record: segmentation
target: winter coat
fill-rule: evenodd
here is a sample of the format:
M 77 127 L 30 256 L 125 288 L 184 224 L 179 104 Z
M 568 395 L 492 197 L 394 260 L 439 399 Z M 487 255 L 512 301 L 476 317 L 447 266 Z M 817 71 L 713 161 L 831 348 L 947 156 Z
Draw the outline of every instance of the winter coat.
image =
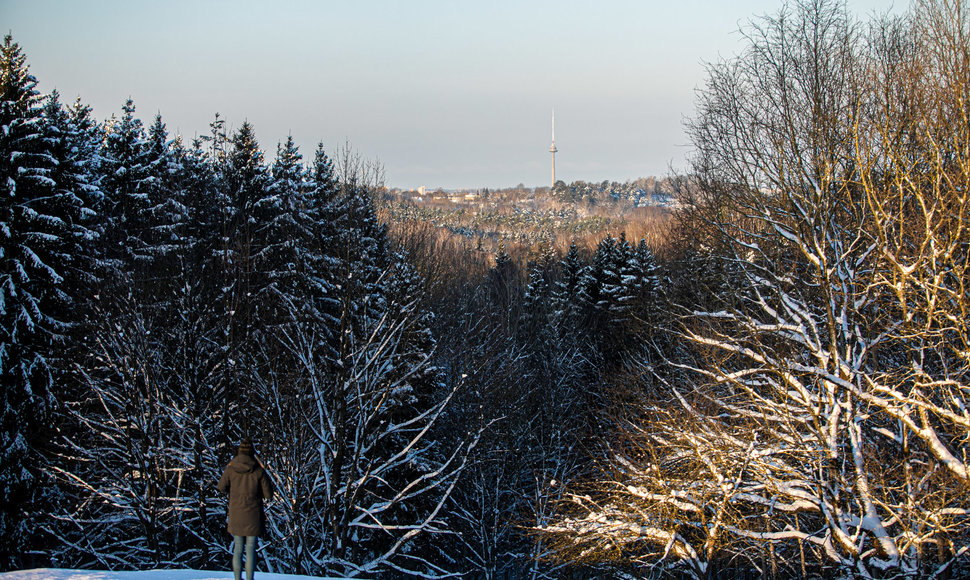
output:
M 218 491 L 229 494 L 228 523 L 228 532 L 235 536 L 262 536 L 265 531 L 265 515 L 262 501 L 272 499 L 273 487 L 266 473 L 252 456 L 242 454 L 236 456 L 228 465 L 218 484 Z

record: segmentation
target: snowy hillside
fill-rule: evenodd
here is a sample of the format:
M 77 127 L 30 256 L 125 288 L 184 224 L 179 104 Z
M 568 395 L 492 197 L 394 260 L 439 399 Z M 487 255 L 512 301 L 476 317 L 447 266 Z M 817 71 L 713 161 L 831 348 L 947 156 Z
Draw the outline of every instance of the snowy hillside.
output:
M 219 580 L 232 579 L 232 571 L 171 570 L 159 570 L 128 572 L 116 572 L 92 570 L 34 569 L 0 573 L 0 580 Z M 261 580 L 301 580 L 313 578 L 309 576 L 305 576 L 257 572 L 255 576 Z

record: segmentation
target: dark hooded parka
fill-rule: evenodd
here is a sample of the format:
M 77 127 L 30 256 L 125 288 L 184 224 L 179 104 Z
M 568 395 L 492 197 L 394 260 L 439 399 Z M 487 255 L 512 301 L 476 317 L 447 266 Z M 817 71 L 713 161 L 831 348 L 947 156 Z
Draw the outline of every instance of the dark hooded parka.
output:
M 218 484 L 219 491 L 229 494 L 228 523 L 228 532 L 235 536 L 262 536 L 265 531 L 265 515 L 263 509 L 263 501 L 271 499 L 274 490 L 268 476 L 252 455 L 240 453 L 228 465 Z

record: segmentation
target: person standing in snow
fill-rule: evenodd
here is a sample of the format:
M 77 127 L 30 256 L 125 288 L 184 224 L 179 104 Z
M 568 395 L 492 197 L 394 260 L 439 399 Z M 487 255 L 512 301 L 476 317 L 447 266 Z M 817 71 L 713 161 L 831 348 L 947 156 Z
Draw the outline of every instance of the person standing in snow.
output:
M 254 453 L 254 447 L 249 439 L 243 439 L 239 447 L 237 456 L 231 460 L 218 484 L 218 491 L 229 494 L 228 523 L 228 532 L 235 537 L 232 563 L 235 580 L 241 580 L 242 558 L 244 543 L 246 554 L 246 580 L 253 580 L 254 572 L 256 538 L 263 535 L 265 531 L 265 515 L 262 503 L 271 499 L 274 491 L 268 476 Z

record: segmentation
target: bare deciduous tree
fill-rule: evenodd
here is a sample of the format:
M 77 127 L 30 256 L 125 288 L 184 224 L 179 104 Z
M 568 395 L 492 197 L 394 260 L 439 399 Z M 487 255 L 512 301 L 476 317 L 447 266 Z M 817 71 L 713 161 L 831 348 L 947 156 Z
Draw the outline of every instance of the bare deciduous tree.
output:
M 333 158 L 335 171 L 340 182 L 346 185 L 354 187 L 360 187 L 372 194 L 382 191 L 385 187 L 385 168 L 378 158 L 371 159 L 365 158 L 363 154 L 351 144 L 349 140 L 345 140 L 345 142 L 334 150 Z
M 450 447 L 435 439 L 437 426 L 460 383 L 447 388 L 436 379 L 429 344 L 420 344 L 424 321 L 417 294 L 383 296 L 377 293 L 344 297 L 338 336 L 333 337 L 314 324 L 290 324 L 278 329 L 276 347 L 264 351 L 264 362 L 279 369 L 260 378 L 259 388 L 267 402 L 268 419 L 273 428 L 273 449 L 266 455 L 269 468 L 277 479 L 280 500 L 270 507 L 271 536 L 280 539 L 268 558 L 280 568 L 313 574 L 341 574 L 351 577 L 379 574 L 401 574 L 426 578 L 450 575 L 428 538 L 446 529 L 444 509 L 479 437 L 473 430 Z M 335 338 L 339 343 L 337 360 L 326 360 L 322 343 Z M 385 297 L 389 303 L 355 313 L 351 311 L 353 300 L 380 305 Z M 400 265 L 384 270 L 382 284 L 394 285 L 387 279 L 402 275 Z M 430 380 L 436 392 L 420 392 Z
M 711 67 L 709 83 L 701 94 L 698 118 L 688 126 L 698 150 L 695 162 L 701 195 L 693 197 L 695 216 L 707 222 L 708 250 L 718 254 L 734 277 L 716 306 L 685 313 L 681 336 L 696 348 L 697 362 L 682 365 L 696 379 L 668 385 L 669 398 L 626 426 L 627 444 L 614 447 L 614 467 L 572 498 L 573 515 L 545 529 L 558 540 L 567 558 L 616 558 L 635 565 L 672 566 L 702 578 L 722 566 L 789 575 L 829 569 L 858 576 L 939 574 L 968 567 L 970 501 L 966 492 L 970 476 L 970 359 L 968 355 L 966 270 L 970 241 L 966 226 L 970 160 L 968 7 L 962 1 L 925 1 L 904 18 L 876 20 L 866 32 L 853 23 L 841 4 L 808 0 L 763 21 L 748 31 L 749 49 L 740 57 Z

